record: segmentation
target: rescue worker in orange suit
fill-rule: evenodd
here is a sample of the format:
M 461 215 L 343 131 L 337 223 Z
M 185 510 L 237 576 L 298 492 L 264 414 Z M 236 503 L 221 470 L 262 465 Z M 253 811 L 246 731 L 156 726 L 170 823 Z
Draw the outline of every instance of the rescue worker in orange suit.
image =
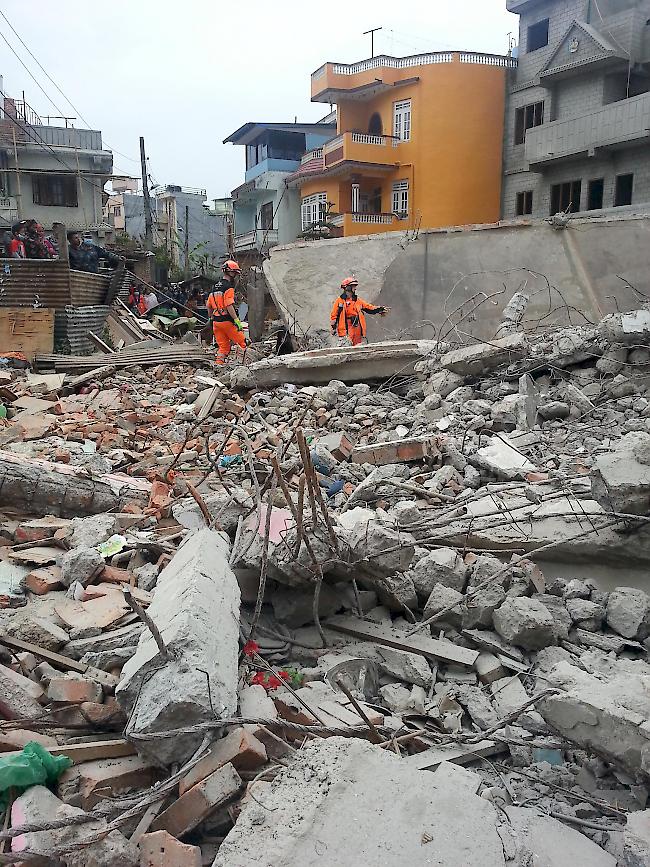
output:
M 233 260 L 227 260 L 223 266 L 224 275 L 214 288 L 208 297 L 206 305 L 213 325 L 213 332 L 218 349 L 216 364 L 224 364 L 231 351 L 233 343 L 243 350 L 246 346 L 243 324 L 239 319 L 234 306 L 235 298 L 235 282 L 241 271 L 239 264 Z
M 341 294 L 334 302 L 331 313 L 331 326 L 332 334 L 342 337 L 348 337 L 353 346 L 359 345 L 366 336 L 366 323 L 365 314 L 373 315 L 377 314 L 384 316 L 390 312 L 390 307 L 373 305 L 359 298 L 355 292 L 358 285 L 358 280 L 352 276 L 343 280 L 341 284 Z

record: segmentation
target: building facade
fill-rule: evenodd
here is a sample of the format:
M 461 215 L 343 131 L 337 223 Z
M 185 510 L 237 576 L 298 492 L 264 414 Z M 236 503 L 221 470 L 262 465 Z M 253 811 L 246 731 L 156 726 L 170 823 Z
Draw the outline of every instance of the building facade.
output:
M 505 0 L 508 10 L 520 15 L 518 68 L 511 73 L 506 112 L 502 214 L 505 219 L 530 216 L 542 219 L 560 211 L 591 212 L 650 203 L 650 0 Z
M 517 63 L 512 57 L 453 51 L 402 57 L 379 56 L 352 64 L 326 63 L 311 75 L 312 101 L 337 105 L 337 134 L 328 142 L 303 156 L 299 170 L 288 179 L 288 186 L 300 190 L 302 231 L 321 221 L 345 236 L 403 229 L 427 228 L 497 221 L 500 213 L 503 125 L 507 71 Z
M 112 173 L 113 163 L 112 152 L 103 149 L 101 131 L 53 126 L 45 123 L 25 102 L 4 97 L 0 111 L 0 227 L 7 227 L 19 219 L 36 219 L 49 232 L 54 222 L 60 222 L 70 229 L 78 229 L 105 240 L 112 232 L 112 227 L 105 224 L 103 217 L 104 185 Z
M 247 123 L 223 141 L 245 147 L 246 159 L 245 182 L 231 192 L 234 209 L 234 252 L 263 252 L 271 246 L 293 242 L 301 232 L 300 196 L 296 188 L 288 188 L 284 181 L 300 167 L 304 153 L 320 146 L 335 134 L 336 126 L 325 118 L 323 122 L 313 124 Z

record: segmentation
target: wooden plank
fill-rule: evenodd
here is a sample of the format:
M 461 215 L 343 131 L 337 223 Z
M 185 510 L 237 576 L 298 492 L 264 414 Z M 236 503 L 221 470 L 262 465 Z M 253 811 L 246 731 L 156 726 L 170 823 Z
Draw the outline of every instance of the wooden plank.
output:
M 0 643 L 15 650 L 31 652 L 38 657 L 44 659 L 58 667 L 79 672 L 88 675 L 98 682 L 110 686 L 116 686 L 120 679 L 101 670 L 36 645 L 11 636 L 0 634 Z
M 92 331 L 88 331 L 88 336 L 95 345 L 101 350 L 107 354 L 112 354 L 116 351 L 110 347 L 96 334 Z
M 326 628 L 367 641 L 422 655 L 431 660 L 441 660 L 462 665 L 472 666 L 479 654 L 478 651 L 470 650 L 455 645 L 449 642 L 431 638 L 417 634 L 408 637 L 394 628 L 361 620 L 351 617 L 341 617 L 333 617 L 323 624 Z
M 82 762 L 136 755 L 135 747 L 127 740 L 119 738 L 115 739 L 65 745 L 47 749 L 54 756 L 64 755 L 70 758 L 75 765 Z
M 54 341 L 54 309 L 38 308 L 5 307 L 0 310 L 0 346 L 4 352 L 15 351 L 22 352 L 30 361 L 38 354 L 52 352 Z

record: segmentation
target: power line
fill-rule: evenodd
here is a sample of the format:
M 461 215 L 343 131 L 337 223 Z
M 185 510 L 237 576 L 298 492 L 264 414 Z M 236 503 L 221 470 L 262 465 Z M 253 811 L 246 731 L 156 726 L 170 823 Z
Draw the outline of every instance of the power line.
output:
M 50 97 L 44 89 L 12 46 L 2 31 L 0 31 L 0 35 L 11 51 L 33 80 L 54 108 L 59 112 L 60 116 L 65 117 L 64 113 Z
M 25 49 L 45 75 L 76 113 L 81 120 L 90 128 L 94 127 L 83 115 L 80 111 L 52 78 L 26 44 L 1 9 L 0 14 L 11 30 Z M 50 98 L 40 85 L 20 58 L 9 44 L 3 34 L 3 38 L 12 51 L 32 77 L 51 103 L 59 112 L 61 111 Z M 116 153 L 130 161 L 136 162 L 138 161 L 112 147 L 107 141 L 107 146 Z M 60 116 L 64 116 L 62 112 Z

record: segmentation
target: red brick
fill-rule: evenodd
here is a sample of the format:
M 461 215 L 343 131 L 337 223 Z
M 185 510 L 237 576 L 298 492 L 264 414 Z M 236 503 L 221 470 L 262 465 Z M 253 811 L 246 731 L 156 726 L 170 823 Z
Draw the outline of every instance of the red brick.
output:
M 55 738 L 40 733 L 27 730 L 17 729 L 0 731 L 0 753 L 16 751 L 22 750 L 25 745 L 31 741 L 35 741 L 47 749 L 55 748 L 59 745 Z
M 368 463 L 379 466 L 394 463 L 400 463 L 418 460 L 428 456 L 439 456 L 438 441 L 437 437 L 416 437 L 416 438 L 373 444 L 365 446 L 358 446 L 352 450 L 351 460 L 355 463 Z
M 187 791 L 176 801 L 158 816 L 152 824 L 152 830 L 166 830 L 174 836 L 180 837 L 194 828 L 216 809 L 225 804 L 239 792 L 244 783 L 230 763 L 223 766 Z
M 53 702 L 81 704 L 83 702 L 100 702 L 103 696 L 103 692 L 101 686 L 93 681 L 82 679 L 78 679 L 63 677 L 60 677 L 51 679 L 47 692 L 48 699 Z
M 45 568 L 40 568 L 32 570 L 25 578 L 25 586 L 31 592 L 37 595 L 43 595 L 50 591 L 60 589 L 62 585 L 60 579 L 61 571 L 59 567 L 53 566 Z
M 180 782 L 178 792 L 182 795 L 200 781 L 227 763 L 231 763 L 236 771 L 248 771 L 256 769 L 268 761 L 265 746 L 250 732 L 240 727 L 231 731 L 227 736 L 212 744 L 208 752 L 188 773 Z
M 90 724 L 105 727 L 112 727 L 120 731 L 126 720 L 125 715 L 114 696 L 107 696 L 105 703 L 87 702 L 82 702 L 79 707 L 82 715 Z
M 16 529 L 15 536 L 15 542 L 34 542 L 52 538 L 57 530 L 70 527 L 70 521 L 65 519 L 49 516 L 24 522 Z
M 148 787 L 159 778 L 160 771 L 145 759 L 136 755 L 123 757 L 82 762 L 64 772 L 59 781 L 59 792 L 65 792 L 77 787 L 81 798 L 81 806 L 86 810 L 92 809 L 99 801 L 109 797 L 116 797 L 131 789 Z
M 199 847 L 181 843 L 165 831 L 159 831 L 143 835 L 139 841 L 140 853 L 140 867 L 202 867 L 201 849 Z

